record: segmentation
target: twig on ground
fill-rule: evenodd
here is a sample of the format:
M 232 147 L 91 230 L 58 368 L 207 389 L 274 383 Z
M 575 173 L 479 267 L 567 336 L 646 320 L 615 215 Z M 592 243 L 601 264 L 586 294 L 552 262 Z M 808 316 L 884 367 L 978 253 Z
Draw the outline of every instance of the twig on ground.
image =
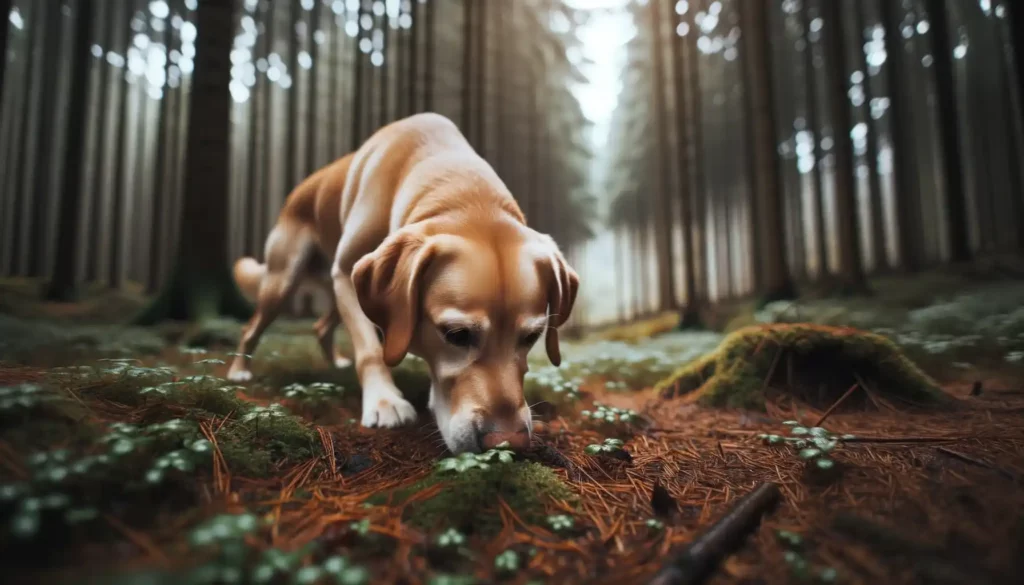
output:
M 820 427 L 823 423 L 859 386 L 859 383 L 855 383 L 835 402 L 829 407 L 815 423 L 813 427 Z
M 940 446 L 935 449 L 946 455 L 970 464 L 989 469 L 996 472 L 1006 478 L 1012 481 L 1016 481 L 1017 477 L 1014 473 L 985 461 L 957 451 Z
M 694 585 L 705 582 L 711 575 L 714 569 L 725 556 L 740 545 L 745 537 L 759 525 L 762 516 L 770 511 L 778 502 L 780 495 L 778 485 L 771 483 L 763 483 L 743 498 L 722 518 L 694 540 L 687 549 L 673 559 L 655 575 L 648 585 Z

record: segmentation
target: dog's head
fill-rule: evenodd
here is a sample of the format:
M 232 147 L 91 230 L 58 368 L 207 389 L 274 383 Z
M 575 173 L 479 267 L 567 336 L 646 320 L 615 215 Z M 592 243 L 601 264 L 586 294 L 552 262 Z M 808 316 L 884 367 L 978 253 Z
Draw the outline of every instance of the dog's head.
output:
M 430 403 L 443 439 L 452 453 L 479 452 L 507 441 L 513 449 L 526 449 L 532 437 L 532 418 L 522 390 L 529 350 L 543 336 L 548 357 L 556 367 L 561 361 L 557 328 L 569 318 L 578 292 L 578 277 L 551 238 L 512 221 L 482 228 L 470 226 L 457 232 L 412 225 L 392 234 L 372 253 L 361 259 L 353 268 L 352 278 L 365 314 L 382 330 L 384 359 L 389 366 L 397 365 L 409 351 L 428 361 L 433 381 Z

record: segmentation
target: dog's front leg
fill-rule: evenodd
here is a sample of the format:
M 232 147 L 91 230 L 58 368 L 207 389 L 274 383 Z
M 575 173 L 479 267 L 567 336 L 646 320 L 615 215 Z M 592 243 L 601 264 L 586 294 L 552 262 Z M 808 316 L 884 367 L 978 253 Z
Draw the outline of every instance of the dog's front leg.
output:
M 389 369 L 384 361 L 383 350 L 374 325 L 361 309 L 356 291 L 351 279 L 351 268 L 344 269 L 336 267 L 333 274 L 335 297 L 342 320 L 351 337 L 357 374 L 363 390 L 362 425 L 368 427 L 393 427 L 415 421 L 416 411 L 395 385 Z

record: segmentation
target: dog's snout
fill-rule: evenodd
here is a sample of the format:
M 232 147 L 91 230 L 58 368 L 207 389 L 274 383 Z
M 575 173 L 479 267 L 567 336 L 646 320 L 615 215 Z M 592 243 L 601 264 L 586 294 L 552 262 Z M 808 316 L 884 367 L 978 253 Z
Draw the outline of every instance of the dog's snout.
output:
M 495 448 L 504 443 L 508 444 L 508 448 L 514 451 L 524 451 L 529 448 L 530 442 L 530 432 L 524 424 L 519 429 L 512 431 L 485 428 L 478 431 L 478 440 L 482 449 L 484 451 Z

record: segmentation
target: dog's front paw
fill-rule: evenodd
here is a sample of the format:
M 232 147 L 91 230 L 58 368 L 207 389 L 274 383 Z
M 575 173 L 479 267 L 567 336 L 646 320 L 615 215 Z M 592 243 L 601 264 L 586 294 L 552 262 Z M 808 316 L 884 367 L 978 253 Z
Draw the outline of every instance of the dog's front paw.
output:
M 364 393 L 364 401 L 362 419 L 362 425 L 366 427 L 396 427 L 416 421 L 416 410 L 408 401 L 401 397 L 397 390 L 383 392 L 370 392 Z
M 253 376 L 250 370 L 243 368 L 233 368 L 228 372 L 227 377 L 230 381 L 239 382 L 246 382 L 251 380 Z

